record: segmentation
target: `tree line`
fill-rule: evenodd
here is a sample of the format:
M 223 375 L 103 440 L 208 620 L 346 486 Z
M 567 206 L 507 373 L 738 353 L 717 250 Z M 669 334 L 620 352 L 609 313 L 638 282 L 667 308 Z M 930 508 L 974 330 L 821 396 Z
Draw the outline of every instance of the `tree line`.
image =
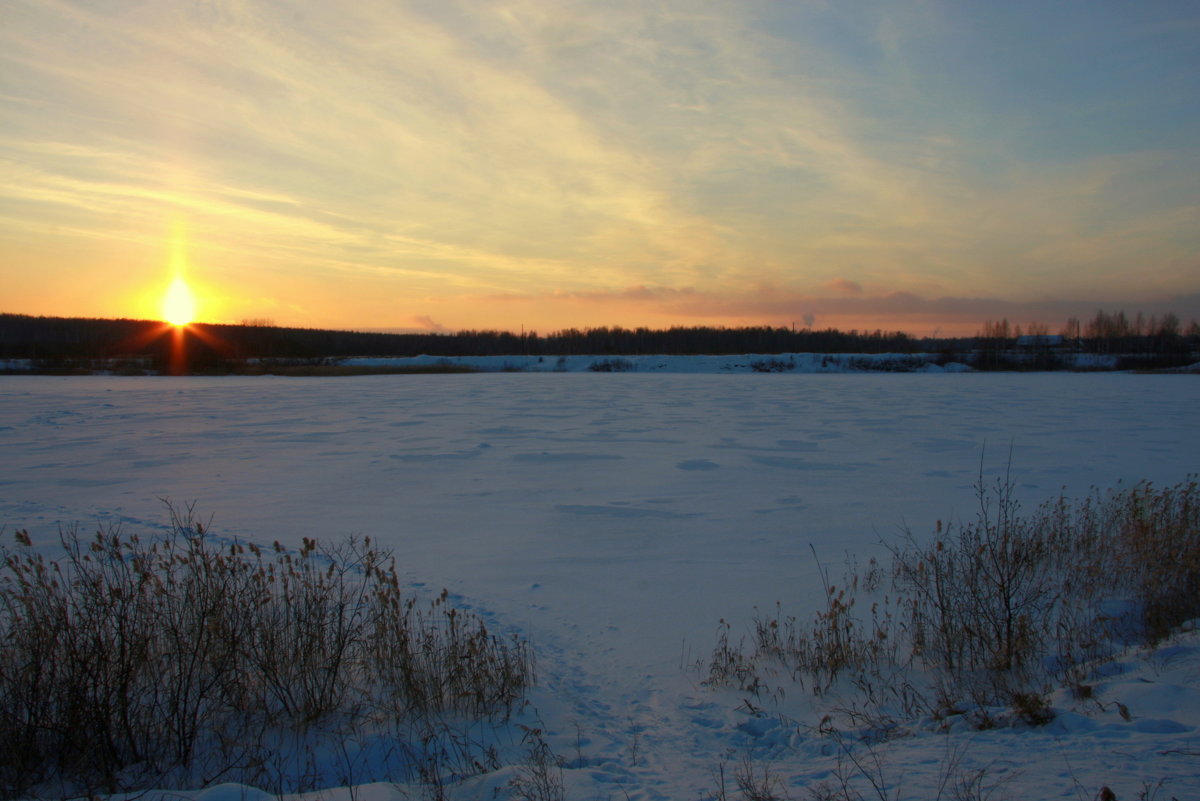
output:
M 534 331 L 467 330 L 451 333 L 388 333 L 280 327 L 265 321 L 246 321 L 242 324 L 192 324 L 179 332 L 162 322 L 142 320 L 74 318 L 0 314 L 0 359 L 32 359 L 40 367 L 88 369 L 98 362 L 128 362 L 133 369 L 163 370 L 178 354 L 178 338 L 183 337 L 188 371 L 222 371 L 247 360 L 335 360 L 357 356 L 398 357 L 425 355 L 450 357 L 496 355 L 566 356 L 575 355 L 718 355 L 756 353 L 938 353 L 1002 367 L 1002 354 L 1019 347 L 1021 335 L 1039 336 L 1046 350 L 1125 354 L 1155 354 L 1181 362 L 1200 346 L 1200 327 L 1194 319 L 1186 326 L 1175 314 L 1148 317 L 1100 310 L 1091 320 L 1068 319 L 1052 343 L 1049 326 L 1041 324 L 1013 325 L 1007 319 L 986 322 L 975 338 L 916 338 L 901 331 L 816 330 L 766 326 L 679 326 L 663 329 L 610 327 L 572 328 L 541 335 Z
M 523 355 L 549 356 L 595 354 L 629 355 L 648 354 L 676 354 L 680 355 L 800 352 L 851 353 L 916 352 L 920 341 L 902 332 L 816 331 L 774 327 L 674 327 L 666 329 L 607 327 L 562 330 L 547 335 L 491 330 L 467 330 L 451 333 L 386 333 L 279 327 L 254 321 L 239 325 L 194 323 L 185 332 L 191 359 L 205 361 L 260 359 L 335 359 L 358 356 L 440 356 Z M 42 317 L 0 313 L 0 359 L 32 359 L 50 362 L 95 359 L 139 359 L 164 360 L 170 357 L 173 331 L 159 321 Z
M 1192 363 L 1200 344 L 1200 324 L 1194 318 L 1185 326 L 1177 315 L 1170 313 L 1147 316 L 1140 312 L 1130 317 L 1124 311 L 1110 312 L 1100 309 L 1091 319 L 1083 321 L 1072 315 L 1055 334 L 1043 323 L 1031 323 L 1025 326 L 1010 324 L 1006 318 L 996 321 L 987 321 L 974 340 L 974 366 L 981 368 L 1008 369 L 1015 366 L 1010 354 L 1016 349 L 1024 350 L 1024 365 L 1037 369 L 1054 369 L 1062 363 L 1063 354 L 1072 352 L 1122 356 L 1117 363 L 1117 369 L 1179 366 Z
M 1142 338 L 1172 339 L 1180 337 L 1195 339 L 1200 336 L 1200 324 L 1194 319 L 1185 327 L 1179 317 L 1173 313 L 1167 313 L 1160 317 L 1153 315 L 1147 316 L 1140 312 L 1130 318 L 1123 310 L 1111 313 L 1100 309 L 1093 318 L 1082 324 L 1078 317 L 1070 316 L 1057 334 L 1067 339 L 1093 342 L 1131 340 Z M 1049 326 L 1038 322 L 1029 323 L 1023 331 L 1019 324 L 1013 325 L 1005 318 L 999 321 L 987 321 L 978 337 L 986 339 L 1016 339 L 1023 335 L 1044 336 L 1052 335 Z
M 1015 344 L 1022 336 L 1044 338 L 1054 336 L 1061 337 L 1064 342 L 1084 351 L 1103 353 L 1138 353 L 1185 349 L 1200 342 L 1200 324 L 1194 318 L 1185 326 L 1179 317 L 1173 313 L 1147 316 L 1140 312 L 1130 317 L 1122 310 L 1114 312 L 1100 310 L 1090 319 L 1084 322 L 1072 315 L 1057 332 L 1052 333 L 1049 326 L 1042 323 L 1030 323 L 1023 329 L 1019 324 L 1011 326 L 1007 319 L 986 322 L 977 337 L 980 342 L 989 344 L 1002 343 Z

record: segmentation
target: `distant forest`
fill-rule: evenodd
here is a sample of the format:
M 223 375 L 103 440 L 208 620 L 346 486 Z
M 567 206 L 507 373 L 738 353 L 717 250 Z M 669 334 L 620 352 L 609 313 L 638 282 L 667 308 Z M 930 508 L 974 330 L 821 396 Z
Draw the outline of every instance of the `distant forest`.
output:
M 228 372 L 252 359 L 285 362 L 331 362 L 348 357 L 522 355 L 718 355 L 760 353 L 939 353 L 948 357 L 974 353 L 979 366 L 1004 367 L 1002 354 L 1035 336 L 1034 346 L 1087 352 L 1154 355 L 1168 363 L 1185 363 L 1200 346 L 1200 327 L 1194 319 L 1185 327 L 1175 315 L 1148 318 L 1102 311 L 1085 323 L 1073 318 L 1055 335 L 1044 325 L 1010 326 L 1007 320 L 986 323 L 976 337 L 920 339 L 898 331 L 799 330 L 783 327 L 676 327 L 661 329 L 608 327 L 563 330 L 545 335 L 488 330 L 447 333 L 381 333 L 280 327 L 253 321 L 238 325 L 194 323 L 185 329 L 187 370 L 195 372 Z M 0 314 L 0 359 L 29 359 L 40 368 L 84 369 L 124 363 L 137 368 L 166 370 L 171 361 L 176 332 L 160 321 L 70 318 Z

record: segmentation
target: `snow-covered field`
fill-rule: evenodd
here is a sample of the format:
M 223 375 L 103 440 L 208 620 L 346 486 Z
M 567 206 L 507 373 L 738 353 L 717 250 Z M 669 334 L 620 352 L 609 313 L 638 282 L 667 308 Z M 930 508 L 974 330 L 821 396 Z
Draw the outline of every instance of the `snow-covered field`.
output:
M 721 618 L 743 631 L 757 605 L 807 617 L 823 598 L 814 552 L 835 577 L 849 554 L 864 562 L 905 525 L 922 534 L 940 520 L 974 514 L 973 485 L 981 468 L 991 477 L 1008 462 L 1025 503 L 1143 480 L 1171 485 L 1200 470 L 1200 381 L 1189 375 L 1069 374 L 596 374 L 575 372 L 394 376 L 326 379 L 0 376 L 0 521 L 5 537 L 25 527 L 38 543 L 56 542 L 59 526 L 121 523 L 127 528 L 159 527 L 167 521 L 160 499 L 192 503 L 217 533 L 265 543 L 366 533 L 394 550 L 414 591 L 448 589 L 463 603 L 533 640 L 541 678 L 523 722 L 536 721 L 565 763 L 564 778 L 569 799 L 692 799 L 717 796 L 722 764 L 729 798 L 740 797 L 731 776 L 745 754 L 778 779 L 792 799 L 833 774 L 838 748 L 805 725 L 749 715 L 738 692 L 709 690 L 688 666 L 709 656 Z M 943 781 L 955 770 L 986 768 L 987 782 L 1006 781 L 992 797 L 1092 800 L 1105 784 L 1120 798 L 1200 799 L 1200 643 L 1185 634 L 1175 646 L 1152 656 L 1132 651 L 1098 688 L 1102 700 L 1124 702 L 1131 719 L 1056 697 L 1060 717 L 1047 727 L 937 733 L 922 729 L 876 748 L 890 798 L 955 798 Z M 450 789 L 451 798 L 489 798 L 517 773 L 508 768 Z M 377 784 L 325 797 L 392 799 L 417 789 Z M 227 786 L 183 795 L 217 801 L 249 791 Z

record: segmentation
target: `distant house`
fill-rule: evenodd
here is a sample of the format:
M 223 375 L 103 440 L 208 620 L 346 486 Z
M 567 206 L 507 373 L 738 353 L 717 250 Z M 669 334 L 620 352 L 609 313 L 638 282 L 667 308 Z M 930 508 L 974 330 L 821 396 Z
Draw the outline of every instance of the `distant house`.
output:
M 1037 349 L 1061 349 L 1066 345 L 1065 338 L 1061 335 L 1023 335 L 1018 337 L 1015 344 L 1018 349 L 1034 350 Z

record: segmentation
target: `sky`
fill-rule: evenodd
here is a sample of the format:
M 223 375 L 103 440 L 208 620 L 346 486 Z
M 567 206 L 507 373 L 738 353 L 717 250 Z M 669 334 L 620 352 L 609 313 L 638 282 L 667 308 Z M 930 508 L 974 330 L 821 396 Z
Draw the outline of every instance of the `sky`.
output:
M 593 326 L 774 325 L 902 330 L 919 335 L 973 334 L 990 318 L 1060 327 L 1069 315 L 1088 319 L 1099 308 L 1200 318 L 1200 10 L 1194 2 L 927 0 L 359 0 L 348 4 L 317 0 L 6 0 L 0 11 L 0 311 L 44 315 L 163 318 L 162 299 L 178 277 L 192 288 L 199 320 L 361 329 L 550 331 Z

